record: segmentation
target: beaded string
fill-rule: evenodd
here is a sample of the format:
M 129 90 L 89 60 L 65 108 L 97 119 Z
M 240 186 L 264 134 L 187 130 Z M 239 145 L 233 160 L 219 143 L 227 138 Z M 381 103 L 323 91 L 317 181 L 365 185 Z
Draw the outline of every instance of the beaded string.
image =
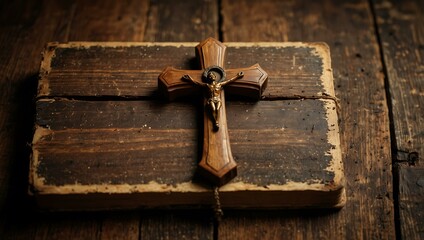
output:
M 215 187 L 214 190 L 214 194 L 215 204 L 214 206 L 215 218 L 217 222 L 217 223 L 221 222 L 222 218 L 224 214 L 223 213 L 223 209 L 222 211 L 221 204 L 219 194 L 218 187 Z

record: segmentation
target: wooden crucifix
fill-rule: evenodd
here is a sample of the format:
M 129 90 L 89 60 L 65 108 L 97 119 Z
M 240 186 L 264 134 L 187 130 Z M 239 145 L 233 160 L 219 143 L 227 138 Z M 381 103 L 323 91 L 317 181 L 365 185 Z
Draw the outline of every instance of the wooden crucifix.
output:
M 228 93 L 259 100 L 266 86 L 268 76 L 266 72 L 257 64 L 247 68 L 231 69 L 223 70 L 226 46 L 220 42 L 213 38 L 208 38 L 196 46 L 196 55 L 199 59 L 202 70 L 179 70 L 168 66 L 158 77 L 158 83 L 159 91 L 166 96 L 169 101 L 179 97 L 193 94 L 203 88 L 204 94 L 204 130 L 203 153 L 198 170 L 201 175 L 216 185 L 221 186 L 233 179 L 237 174 L 237 165 L 233 158 L 231 151 L 227 126 L 225 103 L 224 86 Z

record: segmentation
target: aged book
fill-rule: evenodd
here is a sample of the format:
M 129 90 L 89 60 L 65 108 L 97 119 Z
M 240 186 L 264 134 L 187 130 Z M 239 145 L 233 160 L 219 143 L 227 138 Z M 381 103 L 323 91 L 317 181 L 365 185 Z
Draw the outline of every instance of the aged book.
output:
M 133 208 L 214 205 L 213 188 L 196 175 L 196 170 L 202 154 L 202 105 L 197 96 L 184 97 L 171 102 L 165 100 L 158 91 L 158 77 L 165 68 L 170 66 L 176 69 L 200 69 L 194 50 L 197 43 L 103 43 L 76 42 L 67 44 L 51 43 L 46 47 L 41 65 L 36 107 L 36 119 L 30 167 L 30 190 L 41 208 L 56 210 L 129 209 Z M 344 177 L 340 146 L 337 112 L 339 108 L 334 90 L 329 48 L 325 43 L 226 43 L 225 69 L 235 69 L 251 66 L 257 63 L 268 73 L 268 83 L 260 101 L 247 101 L 236 96 L 228 96 L 225 103 L 229 137 L 233 156 L 238 165 L 238 175 L 228 183 L 219 188 L 221 203 L 224 208 L 339 208 L 345 204 Z

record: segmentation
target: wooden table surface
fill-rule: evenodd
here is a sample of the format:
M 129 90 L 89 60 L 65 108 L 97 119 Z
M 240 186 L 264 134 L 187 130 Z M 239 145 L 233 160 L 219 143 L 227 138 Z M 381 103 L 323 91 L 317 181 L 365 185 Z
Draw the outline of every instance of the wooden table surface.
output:
M 0 1 L 0 239 L 396 239 L 424 239 L 424 165 L 419 161 L 424 151 L 424 1 L 368 0 L 338 1 L 320 0 L 262 1 L 234 0 L 138 1 L 134 0 L 120 1 L 46 1 Z M 234 41 L 250 42 L 255 41 L 324 41 L 330 45 L 337 97 L 341 99 L 341 140 L 347 184 L 348 204 L 340 211 L 257 211 L 227 210 L 220 226 L 214 225 L 212 210 L 164 210 L 80 213 L 41 213 L 36 211 L 31 200 L 27 195 L 27 177 L 34 116 L 34 103 L 41 52 L 48 41 L 186 41 L 198 42 L 210 36 L 225 42 Z

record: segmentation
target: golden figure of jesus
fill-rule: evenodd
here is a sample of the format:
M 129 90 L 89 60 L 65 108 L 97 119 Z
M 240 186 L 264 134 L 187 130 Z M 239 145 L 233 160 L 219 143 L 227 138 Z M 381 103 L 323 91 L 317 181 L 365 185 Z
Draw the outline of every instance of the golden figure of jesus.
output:
M 187 74 L 182 77 L 182 79 L 192 82 L 192 83 L 207 88 L 207 104 L 210 108 L 213 117 L 214 123 L 214 130 L 217 131 L 219 130 L 219 112 L 222 105 L 220 95 L 222 90 L 225 85 L 231 82 L 241 78 L 244 76 L 244 72 L 240 72 L 235 76 L 227 80 L 224 75 L 219 80 L 215 73 L 211 71 L 207 75 L 206 82 L 201 82 L 195 81 L 192 77 Z

